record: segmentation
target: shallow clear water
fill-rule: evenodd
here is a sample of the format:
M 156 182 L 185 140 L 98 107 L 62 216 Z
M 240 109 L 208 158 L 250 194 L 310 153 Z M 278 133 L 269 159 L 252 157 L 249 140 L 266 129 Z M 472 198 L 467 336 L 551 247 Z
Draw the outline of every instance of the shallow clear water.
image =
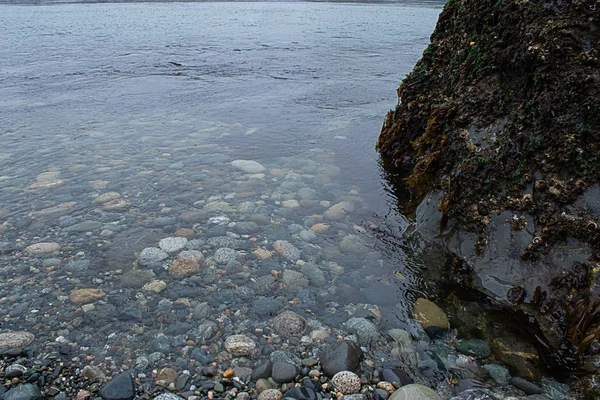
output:
M 418 265 L 404 255 L 402 233 L 408 223 L 399 213 L 381 172 L 374 147 L 385 113 L 396 104 L 396 88 L 426 47 L 442 4 L 425 3 L 411 5 L 280 3 L 113 4 L 0 7 L 0 245 L 0 311 L 5 317 L 3 328 L 33 331 L 39 344 L 61 337 L 99 359 L 113 355 L 126 365 L 140 355 L 158 351 L 181 354 L 181 337 L 207 321 L 219 325 L 220 335 L 264 329 L 273 315 L 286 308 L 306 316 L 313 329 L 343 329 L 343 323 L 361 307 L 379 310 L 381 328 L 415 329 L 407 313 L 413 293 L 424 286 L 418 277 Z M 139 259 L 140 251 L 176 234 L 188 236 L 187 249 L 203 252 L 199 271 L 184 277 L 174 274 L 172 264 L 177 252 L 146 266 Z M 79 288 L 102 289 L 101 299 L 83 307 L 68 296 Z M 60 250 L 39 254 L 27 246 L 44 242 L 58 243 Z M 235 160 L 252 160 L 264 167 L 245 171 L 230 164 Z M 157 293 L 142 285 L 162 280 L 167 288 Z M 208 316 L 197 317 L 199 304 L 208 303 Z M 98 196 L 115 191 L 112 201 L 99 201 Z M 159 333 L 166 334 L 166 349 L 156 340 Z

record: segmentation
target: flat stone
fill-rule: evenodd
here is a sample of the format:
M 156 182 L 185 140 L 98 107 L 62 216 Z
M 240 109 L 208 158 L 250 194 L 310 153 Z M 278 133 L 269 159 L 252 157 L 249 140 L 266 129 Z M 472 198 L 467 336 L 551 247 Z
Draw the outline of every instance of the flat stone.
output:
M 119 374 L 112 378 L 112 380 L 103 385 L 100 389 L 99 394 L 105 400 L 132 400 L 136 395 L 135 383 L 132 376 L 129 372 L 125 372 Z
M 509 380 L 511 384 L 524 392 L 528 395 L 535 395 L 544 393 L 543 389 L 535 384 L 524 379 L 518 377 L 514 377 Z
M 28 332 L 22 331 L 12 331 L 10 332 L 0 333 L 0 348 L 10 349 L 17 348 L 22 348 L 27 346 L 33 342 L 35 337 L 34 335 Z
M 24 250 L 31 255 L 41 255 L 53 253 L 60 250 L 61 246 L 57 243 L 53 242 L 44 242 L 40 243 L 36 243 L 29 246 Z
M 141 265 L 146 266 L 158 263 L 168 258 L 168 254 L 160 249 L 155 247 L 149 247 L 143 249 L 140 253 L 138 260 Z
M 184 249 L 189 240 L 184 237 L 168 237 L 159 241 L 158 247 L 167 253 L 174 253 L 183 249 Z
M 164 281 L 160 280 L 155 280 L 145 284 L 142 289 L 145 291 L 148 291 L 158 293 L 162 292 L 167 286 L 167 285 Z
M 354 211 L 354 205 L 350 202 L 345 201 L 336 204 L 330 207 L 324 214 L 325 218 L 330 220 L 337 221 L 344 219 L 346 215 Z
M 434 390 L 428 387 L 418 384 L 412 384 L 401 387 L 397 390 L 390 396 L 388 400 L 443 400 L 441 396 L 437 394 Z
M 106 295 L 102 289 L 90 289 L 84 288 L 86 289 L 79 289 L 73 290 L 70 294 L 70 301 L 75 304 L 87 304 L 92 303 L 101 299 Z
M 178 258 L 172 261 L 168 270 L 170 275 L 176 278 L 183 278 L 192 276 L 198 273 L 202 269 L 199 263 L 195 261 L 183 260 Z
M 87 365 L 82 369 L 81 374 L 84 378 L 88 379 L 93 382 L 104 382 L 106 381 L 106 377 L 103 371 L 98 367 L 90 365 Z
M 121 194 L 117 192 L 107 192 L 96 197 L 95 200 L 96 203 L 102 204 L 115 201 L 116 200 L 121 198 Z
M 237 169 L 249 174 L 255 174 L 264 172 L 267 169 L 263 165 L 255 161 L 249 160 L 235 160 L 231 162 L 232 166 Z
M 422 298 L 418 298 L 414 305 L 413 314 L 414 319 L 420 323 L 424 329 L 432 326 L 436 326 L 444 329 L 448 329 L 448 317 L 444 311 L 434 303 L 429 300 Z

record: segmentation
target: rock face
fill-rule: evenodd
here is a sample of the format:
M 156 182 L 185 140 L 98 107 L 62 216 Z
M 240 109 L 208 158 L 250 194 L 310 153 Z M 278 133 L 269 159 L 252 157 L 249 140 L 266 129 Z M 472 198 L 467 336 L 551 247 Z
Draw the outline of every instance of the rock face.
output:
M 528 341 L 538 343 L 538 350 L 557 362 L 551 368 L 566 370 L 578 367 L 579 359 L 565 357 L 560 348 L 584 355 L 587 348 L 599 336 L 591 329 L 599 320 L 583 322 L 600 308 L 600 289 L 593 269 L 600 256 L 600 169 L 598 165 L 600 146 L 600 115 L 592 106 L 600 95 L 600 80 L 596 76 L 600 63 L 598 48 L 600 34 L 594 22 L 600 19 L 600 8 L 594 0 L 571 2 L 554 0 L 543 2 L 461 0 L 447 2 L 422 58 L 398 89 L 399 104 L 388 114 L 377 145 L 386 167 L 396 178 L 391 183 L 397 192 L 408 191 L 413 195 L 404 209 L 416 212 L 418 229 L 429 239 L 434 237 L 459 258 L 459 269 L 450 271 L 442 265 L 432 272 L 463 288 L 455 292 L 460 300 L 467 282 L 477 294 L 491 299 L 506 317 L 510 314 L 515 325 L 532 324 L 522 331 Z M 491 313 L 482 316 L 481 333 L 492 339 L 496 333 L 486 332 L 494 323 Z

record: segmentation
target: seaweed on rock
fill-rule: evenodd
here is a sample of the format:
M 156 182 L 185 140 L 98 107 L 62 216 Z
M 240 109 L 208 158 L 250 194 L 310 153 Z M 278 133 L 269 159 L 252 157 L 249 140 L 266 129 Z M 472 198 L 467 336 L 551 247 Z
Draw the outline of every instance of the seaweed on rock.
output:
M 450 0 L 442 12 L 428 47 L 414 69 L 403 81 L 398 90 L 399 104 L 387 115 L 377 145 L 385 167 L 405 172 L 392 186 L 403 186 L 412 194 L 404 209 L 414 211 L 431 193 L 441 193 L 436 199 L 440 232 L 451 250 L 461 253 L 467 263 L 482 263 L 494 242 L 494 231 L 507 224 L 508 238 L 516 243 L 504 256 L 527 278 L 511 285 L 515 290 L 493 295 L 509 310 L 524 312 L 536 321 L 551 344 L 549 352 L 575 352 L 578 357 L 569 357 L 569 372 L 597 346 L 600 335 L 600 291 L 596 275 L 600 261 L 600 200 L 587 195 L 600 186 L 600 115 L 597 102 L 600 96 L 600 3 L 594 0 L 547 0 L 543 1 L 497 0 Z M 454 248 L 447 232 L 464 232 L 474 250 L 467 251 L 464 243 L 455 241 Z M 588 265 L 586 279 L 576 280 L 582 264 Z M 484 279 L 486 268 L 480 265 L 476 272 Z M 490 295 L 490 287 L 474 287 Z M 564 286 L 555 284 L 562 279 Z

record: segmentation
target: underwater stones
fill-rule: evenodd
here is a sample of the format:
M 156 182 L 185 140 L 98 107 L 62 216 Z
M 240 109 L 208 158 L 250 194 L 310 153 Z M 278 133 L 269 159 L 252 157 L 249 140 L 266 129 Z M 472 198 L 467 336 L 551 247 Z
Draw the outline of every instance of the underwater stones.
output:
M 166 237 L 168 238 L 161 239 L 158 244 L 159 248 L 167 253 L 174 253 L 183 249 L 188 244 L 188 239 L 181 237 Z
M 172 393 L 166 392 L 154 397 L 154 399 L 152 400 L 184 400 L 183 398 Z
M 309 282 L 307 278 L 301 273 L 296 271 L 287 269 L 283 273 L 282 278 L 282 282 L 288 287 L 308 287 Z
M 339 244 L 339 248 L 343 253 L 350 254 L 363 254 L 368 252 L 370 250 L 363 243 L 361 237 L 357 235 L 348 235 L 343 237 Z
M 539 363 L 539 357 L 536 348 L 530 344 L 512 336 L 494 338 L 490 343 L 491 351 L 496 359 L 501 360 L 502 364 L 506 366 L 512 375 L 532 381 L 539 381 L 540 376 Z
M 201 210 L 194 210 L 192 211 L 186 211 L 179 215 L 179 219 L 182 223 L 189 224 L 199 223 L 205 221 L 206 217 L 206 212 Z
M 18 348 L 22 348 L 27 346 L 33 342 L 35 338 L 33 334 L 23 331 L 12 331 L 10 332 L 0 333 L 0 348 L 7 349 Z
M 538 386 L 533 383 L 526 380 L 518 377 L 514 377 L 509 380 L 511 384 L 524 392 L 528 395 L 534 395 L 543 394 L 544 390 Z
M 168 254 L 160 249 L 155 247 L 149 247 L 142 250 L 138 258 L 139 264 L 143 266 L 147 266 L 155 264 L 160 262 L 168 258 Z
M 256 348 L 256 344 L 254 340 L 248 336 L 239 334 L 240 335 L 232 335 L 227 338 L 224 344 L 225 349 L 230 353 L 236 356 L 250 356 Z
M 476 339 L 471 340 L 460 340 L 456 347 L 461 353 L 472 356 L 478 358 L 486 358 L 490 356 L 491 352 L 490 347 L 488 343 L 482 340 Z
M 499 384 L 504 385 L 508 384 L 510 378 L 510 374 L 508 370 L 501 365 L 493 364 L 488 364 L 483 366 L 488 372 L 491 378 Z
M 96 197 L 95 201 L 100 204 L 102 209 L 105 211 L 124 211 L 132 207 L 132 205 L 130 201 L 121 197 L 121 195 L 117 192 L 107 192 Z
M 255 161 L 249 160 L 233 160 L 230 164 L 235 168 L 244 172 L 248 174 L 256 174 L 264 172 L 267 169 L 263 165 Z
M 102 204 L 117 200 L 117 199 L 121 198 L 121 194 L 117 192 L 107 192 L 105 193 L 100 195 L 95 198 L 95 202 L 101 204 Z
M 350 371 L 354 372 L 358 371 L 363 354 L 361 349 L 356 343 L 349 341 L 341 341 L 333 344 L 326 349 L 325 350 L 321 357 L 321 361 L 324 373 L 331 378 L 337 373 L 341 371 Z
M 294 199 L 289 199 L 291 200 L 286 200 L 282 202 L 283 207 L 286 208 L 296 208 L 300 207 L 300 205 L 298 201 Z
M 43 243 L 38 243 L 28 246 L 25 250 L 28 254 L 33 256 L 40 255 L 50 254 L 60 250 L 61 246 L 57 243 L 53 242 L 41 242 Z
M 436 326 L 444 329 L 448 329 L 448 318 L 444 311 L 434 303 L 429 300 L 420 297 L 415 303 L 413 309 L 413 316 L 415 320 L 419 322 L 424 329 L 432 326 Z
M 280 383 L 293 382 L 298 374 L 299 373 L 299 369 L 296 365 L 285 362 L 278 361 L 273 363 L 272 367 L 271 376 L 275 382 Z
M 443 400 L 441 396 L 440 396 L 432 389 L 423 385 L 417 384 L 409 384 L 398 389 L 390 396 L 388 400 Z
M 135 383 L 132 376 L 129 372 L 124 372 L 113 377 L 111 381 L 108 382 L 100 388 L 99 395 L 105 400 L 131 400 L 135 397 L 136 393 Z
M 281 400 L 283 397 L 283 395 L 279 390 L 275 389 L 267 389 L 259 393 L 258 400 Z
M 63 184 L 63 181 L 60 179 L 51 179 L 53 180 L 49 180 L 40 182 L 36 182 L 29 186 L 28 188 L 33 190 L 40 189 L 44 189 L 58 186 Z
M 289 241 L 279 240 L 273 243 L 273 247 L 276 252 L 283 257 L 293 262 L 297 261 L 300 257 L 300 250 L 293 245 Z
M 192 260 L 188 260 L 177 258 L 171 262 L 168 270 L 170 275 L 176 278 L 182 278 L 189 277 L 196 274 L 201 270 L 201 265 L 197 262 Z
M 231 248 L 223 247 L 216 250 L 213 256 L 214 261 L 218 264 L 227 264 L 232 261 L 235 261 L 237 257 L 237 252 Z
M 331 206 L 324 214 L 324 218 L 334 221 L 339 221 L 345 218 L 347 214 L 354 211 L 354 205 L 350 202 L 344 201 Z
M 177 255 L 177 259 L 187 261 L 200 262 L 204 259 L 204 255 L 200 251 L 194 250 L 185 250 L 187 251 L 183 251 Z
M 284 311 L 274 318 L 273 322 L 273 326 L 276 332 L 282 336 L 287 337 L 303 334 L 302 333 L 306 330 L 307 324 L 306 320 L 303 317 L 292 311 Z
M 122 286 L 128 288 L 140 288 L 145 284 L 153 280 L 155 276 L 154 271 L 150 270 L 133 269 L 124 273 L 119 280 Z
M 174 236 L 177 237 L 182 237 L 188 239 L 188 240 L 193 238 L 195 236 L 195 232 L 193 229 L 185 228 L 179 228 L 175 231 Z
M 41 400 L 44 398 L 42 394 L 37 386 L 32 384 L 23 384 L 9 390 L 2 396 L 4 400 Z
M 316 223 L 318 224 L 315 224 L 310 228 L 313 232 L 318 233 L 325 233 L 329 230 L 329 226 L 325 224 L 321 223 Z
M 93 382 L 104 382 L 106 381 L 106 377 L 103 371 L 98 367 L 90 365 L 86 365 L 82 370 L 81 372 L 81 376 Z
M 83 289 L 77 289 L 72 291 L 69 296 L 71 302 L 75 304 L 87 304 L 92 303 L 101 299 L 106 295 L 102 289 L 93 289 L 85 288 Z
M 355 333 L 358 337 L 359 343 L 363 346 L 368 346 L 375 342 L 380 336 L 376 326 L 365 318 L 352 318 L 346 322 L 346 326 L 349 332 Z
M 346 394 L 350 394 L 357 393 L 361 388 L 361 382 L 360 377 L 356 374 L 350 371 L 340 371 L 334 375 L 331 381 L 332 384 L 337 391 Z

